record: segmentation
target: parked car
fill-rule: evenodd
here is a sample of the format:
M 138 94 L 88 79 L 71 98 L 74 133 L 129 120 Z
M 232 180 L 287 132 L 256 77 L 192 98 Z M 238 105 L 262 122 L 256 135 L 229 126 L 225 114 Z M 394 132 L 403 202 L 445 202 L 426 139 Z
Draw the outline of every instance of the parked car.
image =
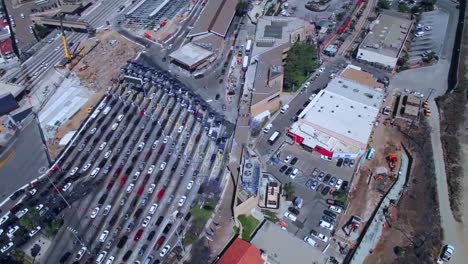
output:
M 330 187 L 328 186 L 326 186 L 322 189 L 321 194 L 325 196 L 326 195 L 329 193 L 330 189 Z
M 343 158 L 339 158 L 336 165 L 338 167 L 342 167 L 343 162 Z
M 280 173 L 282 173 L 287 170 L 288 166 L 287 165 L 283 165 L 279 170 Z

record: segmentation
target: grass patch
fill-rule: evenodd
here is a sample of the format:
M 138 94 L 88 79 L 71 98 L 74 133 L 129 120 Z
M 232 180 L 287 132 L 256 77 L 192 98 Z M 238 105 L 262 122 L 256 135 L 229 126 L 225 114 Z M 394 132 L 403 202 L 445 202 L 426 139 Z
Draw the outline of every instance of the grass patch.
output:
M 239 234 L 240 230 L 239 227 L 235 226 L 233 226 L 234 235 L 235 234 Z
M 213 212 L 213 209 L 210 208 L 213 208 L 209 206 L 205 206 L 200 209 L 199 207 L 195 207 L 191 209 L 193 219 L 193 223 L 197 228 L 202 229 L 208 220 L 211 216 Z
M 252 216 L 240 215 L 238 218 L 241 223 L 243 228 L 242 237 L 243 240 L 250 241 L 252 234 L 255 230 L 257 226 L 258 226 L 260 222 Z
M 274 223 L 276 223 L 279 219 L 275 213 L 271 211 L 267 210 L 262 210 L 262 212 L 264 215 L 264 217 Z

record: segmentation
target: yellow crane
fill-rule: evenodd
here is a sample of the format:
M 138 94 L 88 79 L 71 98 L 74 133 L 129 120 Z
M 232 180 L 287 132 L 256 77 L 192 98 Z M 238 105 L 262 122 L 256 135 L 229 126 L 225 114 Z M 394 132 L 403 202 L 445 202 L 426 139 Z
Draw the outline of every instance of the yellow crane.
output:
M 73 59 L 73 55 L 71 54 L 70 49 L 68 42 L 68 40 L 63 27 L 63 18 L 64 14 L 62 13 L 59 14 L 60 22 L 60 28 L 62 35 L 62 42 L 64 50 L 65 59 L 69 60 L 69 61 Z

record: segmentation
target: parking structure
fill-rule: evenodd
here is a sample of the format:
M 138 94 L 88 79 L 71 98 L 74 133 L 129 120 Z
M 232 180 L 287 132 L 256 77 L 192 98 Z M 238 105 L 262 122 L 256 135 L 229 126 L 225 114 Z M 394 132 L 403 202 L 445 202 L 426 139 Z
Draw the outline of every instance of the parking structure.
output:
M 29 194 L 16 209 L 39 207 L 37 223 L 43 225 L 55 218 L 68 205 L 59 198 L 61 194 L 75 207 L 72 218 L 64 221 L 79 240 L 61 239 L 55 250 L 57 254 L 72 253 L 66 263 L 81 263 L 112 259 L 129 263 L 151 259 L 160 261 L 170 253 L 184 227 L 184 217 L 197 198 L 198 189 L 204 180 L 214 177 L 221 161 L 225 146 L 229 138 L 222 116 L 211 111 L 208 105 L 172 78 L 157 70 L 133 62 L 122 68 L 120 81 L 109 89 L 106 96 L 92 112 L 84 126 L 75 134 L 71 149 L 52 171 L 50 177 L 57 189 L 45 181 L 36 182 L 34 195 Z M 10 213 L 2 228 L 16 226 L 19 219 Z M 23 234 L 12 240 L 16 246 L 28 231 L 21 227 L 15 234 Z M 0 246 L 6 245 L 10 239 L 4 233 L 0 238 Z M 78 261 L 74 259 L 83 246 L 87 248 Z M 161 250 L 167 246 L 171 246 L 163 256 Z M 135 83 L 131 80 L 142 80 Z

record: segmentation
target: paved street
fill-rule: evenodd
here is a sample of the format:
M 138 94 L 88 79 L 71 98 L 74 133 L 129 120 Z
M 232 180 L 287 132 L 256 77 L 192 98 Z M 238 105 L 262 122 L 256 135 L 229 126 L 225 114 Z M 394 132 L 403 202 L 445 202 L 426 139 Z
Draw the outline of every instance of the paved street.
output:
M 21 131 L 10 150 L 3 159 L 7 159 L 7 162 L 2 162 L 0 169 L 0 180 L 2 183 L 0 186 L 1 201 L 6 198 L 19 188 L 27 184 L 42 174 L 38 171 L 42 167 L 49 167 L 46 152 L 40 133 L 36 118 L 28 124 Z M 8 204 L 4 207 L 9 207 Z

